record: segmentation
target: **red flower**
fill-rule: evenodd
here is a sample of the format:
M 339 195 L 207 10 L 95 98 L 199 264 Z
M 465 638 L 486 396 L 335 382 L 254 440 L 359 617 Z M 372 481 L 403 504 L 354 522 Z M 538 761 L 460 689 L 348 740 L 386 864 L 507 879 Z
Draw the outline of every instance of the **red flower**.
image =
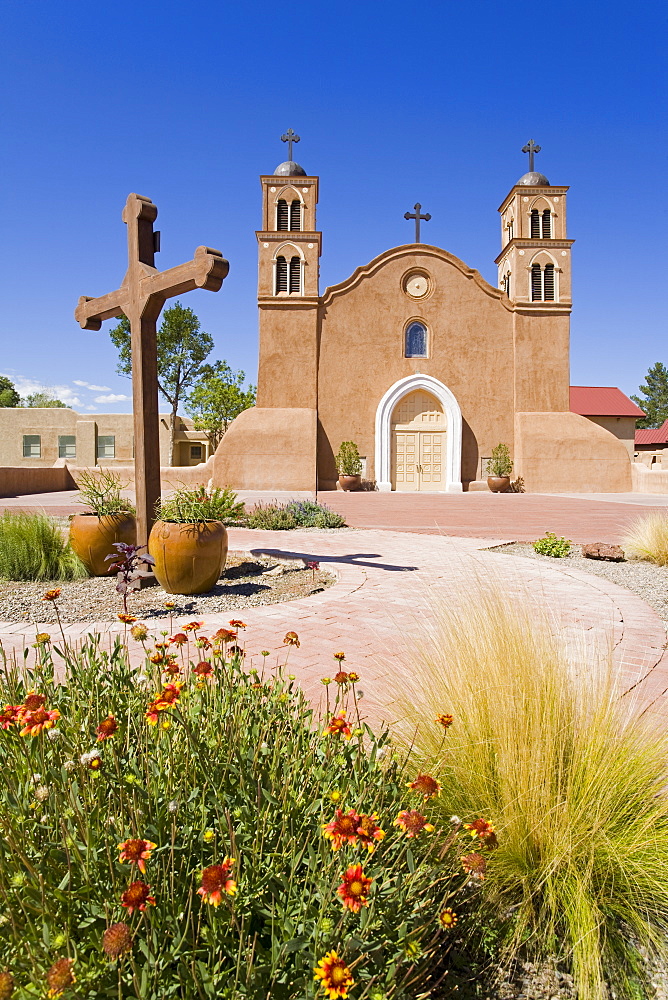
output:
M 447 907 L 439 914 L 439 922 L 444 929 L 448 930 L 455 926 L 458 920 L 456 913 L 451 908 Z
M 441 714 L 436 717 L 435 721 L 441 725 L 446 731 L 452 724 L 454 720 L 453 716 L 449 714 Z
M 334 677 L 335 682 L 341 685 L 347 683 L 349 678 L 348 679 L 348 674 L 344 671 L 338 671 Z
M 183 633 L 177 633 L 169 639 L 169 642 L 175 645 L 180 646 L 188 642 L 188 637 Z
M 417 778 L 412 782 L 408 783 L 407 787 L 411 790 L 416 792 L 424 796 L 425 800 L 439 795 L 441 790 L 441 785 L 432 777 L 426 774 L 418 774 Z
M 426 818 L 416 810 L 406 810 L 399 813 L 393 824 L 402 829 L 410 839 L 416 837 L 424 830 L 426 832 L 434 832 L 434 826 L 427 822 Z
M 464 829 L 468 830 L 473 838 L 477 837 L 484 842 L 489 847 L 497 847 L 497 840 L 494 826 L 486 820 L 480 818 L 470 823 L 464 824 Z
M 339 850 L 344 843 L 355 844 L 358 838 L 358 829 L 360 825 L 362 817 L 352 809 L 346 814 L 341 809 L 337 809 L 333 820 L 328 823 L 323 825 L 323 835 L 332 842 L 332 846 L 333 850 Z
M 74 960 L 69 958 L 61 958 L 51 966 L 46 975 L 47 983 L 49 987 L 48 996 L 52 998 L 60 996 L 65 989 L 75 984 L 76 980 L 72 968 Z
M 335 951 L 329 951 L 320 961 L 314 971 L 314 980 L 319 980 L 322 987 L 330 1000 L 335 1000 L 348 997 L 350 988 L 355 984 L 351 971 Z
M 112 925 L 104 931 L 102 938 L 102 948 L 109 959 L 115 960 L 132 949 L 132 935 L 129 926 L 122 922 L 120 922 Z
M 369 853 L 373 853 L 379 841 L 385 837 L 385 832 L 375 823 L 378 818 L 376 813 L 369 815 L 360 815 L 359 820 L 359 824 L 356 831 L 359 839 L 362 844 L 367 847 Z
M 117 616 L 120 621 L 125 624 L 134 624 L 137 620 L 136 616 L 128 613 L 119 613 Z
M 98 742 L 102 741 L 114 735 L 114 734 L 118 729 L 118 724 L 113 715 L 109 714 L 106 719 L 100 722 L 100 723 L 96 729 L 97 739 Z
M 245 652 L 242 648 L 237 645 L 233 645 L 228 648 L 228 654 L 231 656 L 245 656 Z
M 342 710 L 336 715 L 332 715 L 328 725 L 324 728 L 324 733 L 335 736 L 339 736 L 343 735 L 348 741 L 351 737 L 352 731 L 346 720 L 346 711 Z
M 155 905 L 155 899 L 150 893 L 150 888 L 144 881 L 138 880 L 132 883 L 121 895 L 121 904 L 128 909 L 128 913 L 132 914 L 135 909 L 141 912 L 145 911 L 147 905 Z
M 472 875 L 476 880 L 483 881 L 486 872 L 487 862 L 483 855 L 477 852 L 473 852 L 460 858 L 463 869 L 466 873 Z
M 287 645 L 291 645 L 295 646 L 299 648 L 300 644 L 299 638 L 297 633 L 293 631 L 288 631 L 285 636 L 283 640 L 283 644 Z
M 42 599 L 44 601 L 48 601 L 53 602 L 57 600 L 61 593 L 61 588 L 54 588 L 54 589 L 47 591 L 44 595 Z M 66 961 L 65 959 L 61 961 Z
M 345 653 L 343 652 L 337 652 L 333 654 L 334 658 L 340 662 L 344 660 L 345 660 Z
M 156 848 L 156 844 L 147 840 L 139 838 L 132 838 L 118 845 L 120 853 L 119 861 L 137 865 L 142 874 L 146 871 L 145 861 L 149 860 L 152 852 Z
M 213 667 L 211 663 L 207 661 L 200 661 L 193 669 L 193 673 L 197 674 L 201 678 L 211 679 L 214 673 Z
M 203 626 L 204 622 L 203 621 L 197 622 L 198 621 L 193 621 L 183 626 L 183 631 L 186 632 L 192 631 L 195 632 Z
M 230 626 L 233 628 L 239 628 L 244 629 L 248 626 L 241 620 L 234 619 L 229 621 Z
M 5 730 L 19 723 L 21 719 L 23 709 L 22 706 L 18 706 L 6 705 L 4 709 L 0 713 L 0 728 Z
M 362 866 L 358 865 L 349 866 L 343 876 L 343 882 L 337 889 L 337 893 L 342 900 L 344 909 L 348 908 L 353 912 L 359 912 L 362 906 L 368 906 L 368 893 L 373 879 L 366 877 L 363 872 Z
M 29 736 L 34 737 L 39 735 L 43 730 L 47 730 L 53 727 L 61 716 L 59 710 L 53 710 L 49 711 L 43 708 L 40 708 L 35 711 L 22 713 L 21 721 L 23 728 L 20 733 L 21 736 Z
M 43 694 L 38 694 L 32 689 L 27 695 L 23 702 L 22 709 L 22 713 L 32 712 L 44 707 L 46 699 Z
M 353 684 L 357 682 L 360 679 L 358 674 L 355 672 L 349 672 L 348 675 L 348 681 Z
M 196 892 L 202 896 L 203 901 L 209 903 L 214 906 L 218 906 L 222 900 L 222 892 L 232 895 L 237 892 L 237 882 L 228 877 L 235 862 L 233 858 L 227 857 L 222 864 L 209 866 L 202 871 L 200 888 Z
M 229 629 L 221 628 L 211 637 L 215 640 L 226 643 L 237 640 L 237 632 L 231 630 Z

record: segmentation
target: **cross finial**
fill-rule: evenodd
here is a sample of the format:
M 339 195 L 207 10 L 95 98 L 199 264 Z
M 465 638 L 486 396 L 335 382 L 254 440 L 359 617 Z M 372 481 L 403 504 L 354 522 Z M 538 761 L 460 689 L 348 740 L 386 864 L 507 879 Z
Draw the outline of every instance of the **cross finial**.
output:
M 420 244 L 420 224 L 421 220 L 426 221 L 430 221 L 431 217 L 430 213 L 421 214 L 421 204 L 417 202 L 414 206 L 414 213 L 405 212 L 404 218 L 408 220 L 415 220 L 416 233 L 415 242 Z
M 286 133 L 281 136 L 281 141 L 288 143 L 288 160 L 292 161 L 293 157 L 292 150 L 292 144 L 300 141 L 300 137 L 294 133 L 294 131 L 290 128 Z
M 522 153 L 529 153 L 529 172 L 534 172 L 534 154 L 541 151 L 541 147 L 535 143 L 532 138 L 526 145 L 522 147 Z

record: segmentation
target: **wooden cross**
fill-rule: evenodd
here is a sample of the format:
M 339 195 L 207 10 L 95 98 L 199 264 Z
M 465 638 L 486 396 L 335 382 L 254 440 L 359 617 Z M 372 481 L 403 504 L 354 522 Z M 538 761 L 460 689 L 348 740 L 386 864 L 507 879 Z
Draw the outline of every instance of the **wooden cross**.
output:
M 421 214 L 421 204 L 417 202 L 414 206 L 414 213 L 405 213 L 404 218 L 408 220 L 415 219 L 416 233 L 415 243 L 420 243 L 420 224 L 421 220 L 426 221 L 430 221 L 431 217 L 429 213 L 425 214 Z
M 529 153 L 529 172 L 534 172 L 534 154 L 541 151 L 541 147 L 535 143 L 532 138 L 526 145 L 522 147 L 522 153 Z
M 127 224 L 128 246 L 128 268 L 120 288 L 99 298 L 80 297 L 74 316 L 83 329 L 99 330 L 104 320 L 125 315 L 131 324 L 131 341 L 136 503 L 137 511 L 137 539 L 139 545 L 146 545 L 155 517 L 155 506 L 161 495 L 159 436 L 156 328 L 157 320 L 166 300 L 196 288 L 218 291 L 230 267 L 219 251 L 202 246 L 196 249 L 193 260 L 162 272 L 154 267 L 154 254 L 159 248 L 159 233 L 153 231 L 153 224 L 159 211 L 150 199 L 134 194 L 129 194 L 121 219 Z
M 288 143 L 288 161 L 292 161 L 293 155 L 292 149 L 293 143 L 296 143 L 300 141 L 300 137 L 294 133 L 294 131 L 290 128 L 286 133 L 281 136 L 281 141 Z

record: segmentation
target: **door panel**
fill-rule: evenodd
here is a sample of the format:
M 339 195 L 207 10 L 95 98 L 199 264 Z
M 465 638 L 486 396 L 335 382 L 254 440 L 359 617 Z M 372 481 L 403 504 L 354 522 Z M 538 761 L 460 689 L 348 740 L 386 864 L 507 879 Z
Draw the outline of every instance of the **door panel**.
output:
M 419 489 L 419 478 L 417 469 L 419 462 L 419 435 L 414 433 L 396 432 L 394 436 L 394 462 L 396 481 L 396 489 L 400 491 L 414 491 Z
M 445 445 L 445 432 L 432 433 L 422 432 L 413 433 L 400 431 L 395 431 L 393 444 L 395 477 L 395 487 L 397 491 L 441 490 L 443 486 L 443 453 Z

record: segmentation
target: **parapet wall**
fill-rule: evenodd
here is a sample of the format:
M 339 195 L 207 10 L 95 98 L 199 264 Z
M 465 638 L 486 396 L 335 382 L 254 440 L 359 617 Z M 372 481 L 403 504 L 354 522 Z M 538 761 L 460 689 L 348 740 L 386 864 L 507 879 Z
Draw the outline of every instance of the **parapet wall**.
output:
M 77 487 L 68 468 L 63 466 L 61 467 L 0 467 L 0 496 L 7 497 L 72 490 Z

